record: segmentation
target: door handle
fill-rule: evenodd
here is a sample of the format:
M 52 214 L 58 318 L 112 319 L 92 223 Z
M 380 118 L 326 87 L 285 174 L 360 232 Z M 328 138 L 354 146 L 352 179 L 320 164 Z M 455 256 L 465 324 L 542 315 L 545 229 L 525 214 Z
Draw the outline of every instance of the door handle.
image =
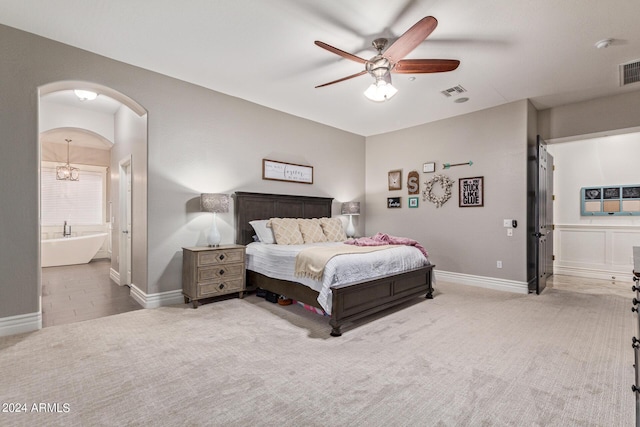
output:
M 539 238 L 543 236 L 543 234 L 539 232 L 535 232 L 537 233 L 533 233 L 533 236 Z

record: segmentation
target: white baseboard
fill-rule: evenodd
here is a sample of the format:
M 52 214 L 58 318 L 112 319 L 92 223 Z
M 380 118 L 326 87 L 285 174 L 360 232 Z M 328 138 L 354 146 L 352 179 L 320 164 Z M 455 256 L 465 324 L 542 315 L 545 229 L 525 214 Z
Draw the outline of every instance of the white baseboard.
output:
M 579 267 L 565 266 L 560 266 L 556 264 L 554 267 L 554 274 L 589 278 L 605 280 L 627 280 L 631 281 L 633 276 L 633 268 L 631 265 L 628 270 L 616 270 L 592 269 Z
M 6 336 L 35 331 L 42 329 L 42 316 L 41 312 L 36 312 L 27 314 L 8 317 L 4 318 L 0 318 L 0 336 Z
M 177 290 L 151 294 L 147 294 L 133 284 L 130 285 L 131 291 L 131 295 L 143 308 L 153 308 L 184 303 L 184 298 L 181 290 Z
M 119 272 L 115 270 L 112 268 L 110 268 L 110 272 L 109 275 L 112 281 L 113 281 L 117 284 L 120 285 L 120 277 Z
M 528 294 L 528 286 L 526 282 L 522 282 L 510 280 L 465 274 L 438 270 L 434 270 L 436 280 L 435 285 L 436 289 L 438 280 L 459 284 L 479 287 L 522 294 Z

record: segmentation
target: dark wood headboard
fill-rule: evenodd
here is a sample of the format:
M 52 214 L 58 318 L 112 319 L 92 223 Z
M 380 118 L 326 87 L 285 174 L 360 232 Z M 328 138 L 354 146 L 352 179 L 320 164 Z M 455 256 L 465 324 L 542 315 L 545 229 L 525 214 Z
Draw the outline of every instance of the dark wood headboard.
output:
M 235 192 L 235 205 L 236 243 L 245 245 L 253 241 L 254 231 L 248 221 L 276 218 L 310 218 L 331 217 L 333 198 L 304 196 L 270 194 L 243 192 Z

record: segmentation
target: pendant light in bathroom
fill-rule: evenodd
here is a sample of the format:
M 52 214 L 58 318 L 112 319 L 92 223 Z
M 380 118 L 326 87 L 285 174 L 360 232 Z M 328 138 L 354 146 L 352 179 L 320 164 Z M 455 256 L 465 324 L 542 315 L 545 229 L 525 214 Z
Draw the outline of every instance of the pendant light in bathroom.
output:
M 72 140 L 68 139 L 65 139 L 68 145 L 67 148 L 67 162 L 65 165 L 56 167 L 56 180 L 79 181 L 79 169 L 71 166 L 69 160 L 70 156 L 69 155 L 70 148 L 70 144 Z

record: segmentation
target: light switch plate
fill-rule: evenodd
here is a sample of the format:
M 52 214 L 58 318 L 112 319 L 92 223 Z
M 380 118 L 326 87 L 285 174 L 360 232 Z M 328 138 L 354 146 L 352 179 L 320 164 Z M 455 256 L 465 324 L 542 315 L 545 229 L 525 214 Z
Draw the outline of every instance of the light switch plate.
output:
M 510 219 L 504 219 L 503 222 L 503 227 L 507 228 L 511 228 L 512 226 L 512 220 Z

